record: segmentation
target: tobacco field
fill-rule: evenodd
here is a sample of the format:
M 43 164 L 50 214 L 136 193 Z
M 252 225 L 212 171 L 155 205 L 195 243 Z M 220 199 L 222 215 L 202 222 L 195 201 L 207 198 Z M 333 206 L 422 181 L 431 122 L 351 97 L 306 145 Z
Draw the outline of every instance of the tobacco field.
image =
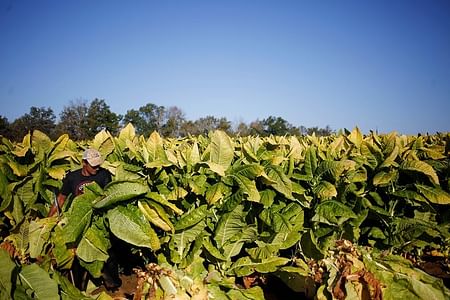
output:
M 100 290 L 102 269 L 116 243 L 120 242 L 127 251 L 119 255 L 130 259 L 125 263 L 119 261 L 121 273 L 136 278 L 134 290 L 120 299 L 431 299 L 450 299 L 450 281 L 450 133 L 411 136 L 371 132 L 364 136 L 358 128 L 327 137 L 307 136 L 231 137 L 221 131 L 179 139 L 163 138 L 155 131 L 148 138 L 137 134 L 130 123 L 115 136 L 103 130 L 90 141 L 74 142 L 66 134 L 53 141 L 37 129 L 24 137 L 22 142 L 14 143 L 5 138 L 0 141 L 0 266 L 0 299 L 115 299 L 107 290 Z M 98 149 L 106 159 L 102 166 L 112 174 L 113 180 L 103 189 L 95 184 L 89 184 L 84 194 L 67 200 L 59 216 L 46 217 L 67 171 L 79 168 L 83 151 L 90 147 Z M 75 259 L 88 271 L 88 287 L 82 291 L 73 286 L 70 271 Z M 426 265 L 434 265 L 433 273 Z

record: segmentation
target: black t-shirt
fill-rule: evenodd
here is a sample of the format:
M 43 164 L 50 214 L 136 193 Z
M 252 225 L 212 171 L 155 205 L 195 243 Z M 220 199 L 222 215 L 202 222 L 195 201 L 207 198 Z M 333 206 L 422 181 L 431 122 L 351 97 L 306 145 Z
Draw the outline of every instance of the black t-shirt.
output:
M 84 186 L 87 184 L 95 181 L 100 187 L 104 188 L 111 180 L 111 175 L 107 170 L 100 168 L 95 175 L 87 176 L 82 175 L 81 170 L 83 169 L 79 169 L 68 173 L 63 181 L 63 185 L 61 190 L 61 194 L 67 196 L 71 193 L 74 197 L 84 193 Z

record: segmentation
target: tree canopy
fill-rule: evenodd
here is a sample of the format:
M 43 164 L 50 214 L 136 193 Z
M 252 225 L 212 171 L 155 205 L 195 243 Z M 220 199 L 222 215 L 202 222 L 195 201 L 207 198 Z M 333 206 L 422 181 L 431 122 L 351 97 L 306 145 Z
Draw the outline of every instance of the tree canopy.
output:
M 152 103 L 148 103 L 136 109 L 129 109 L 123 116 L 112 111 L 104 99 L 96 98 L 90 102 L 84 100 L 72 101 L 60 111 L 58 123 L 51 107 L 31 107 L 29 112 L 10 123 L 6 117 L 0 115 L 0 135 L 19 142 L 25 134 L 31 131 L 37 129 L 54 138 L 66 133 L 74 140 L 84 140 L 93 138 L 99 131 L 106 130 L 115 134 L 128 123 L 132 123 L 138 135 L 148 136 L 154 131 L 165 137 L 182 137 L 190 135 L 205 135 L 210 131 L 219 129 L 226 132 L 230 135 L 237 135 L 241 136 L 256 135 L 264 136 L 273 135 L 298 135 L 314 133 L 319 136 L 334 134 L 333 130 L 328 125 L 324 128 L 316 127 L 307 128 L 303 126 L 295 126 L 279 116 L 270 116 L 262 120 L 258 119 L 249 123 L 241 122 L 234 124 L 224 117 L 218 117 L 210 115 L 194 120 L 186 119 L 184 112 L 176 106 L 166 107 Z

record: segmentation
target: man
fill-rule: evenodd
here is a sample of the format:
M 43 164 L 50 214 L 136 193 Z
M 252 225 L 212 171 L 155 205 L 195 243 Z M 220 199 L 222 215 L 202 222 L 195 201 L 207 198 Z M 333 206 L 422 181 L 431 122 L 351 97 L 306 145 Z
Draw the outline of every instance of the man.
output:
M 96 182 L 100 187 L 104 188 L 111 180 L 111 176 L 108 171 L 100 167 L 104 160 L 99 151 L 91 148 L 84 151 L 82 158 L 82 168 L 74 171 L 69 172 L 63 180 L 63 185 L 60 192 L 57 197 L 57 201 L 52 206 L 49 212 L 48 216 L 52 216 L 57 212 L 59 212 L 68 196 L 71 195 L 74 197 L 84 193 L 84 187 L 91 182 Z M 118 275 L 118 267 L 114 252 L 110 250 L 110 258 L 105 264 L 102 274 L 105 286 L 109 289 L 114 289 L 120 286 L 121 281 Z M 86 281 L 83 279 L 86 273 L 82 271 L 77 260 L 75 260 L 73 270 L 76 274 L 74 284 L 79 288 L 83 290 L 86 288 Z
M 63 205 L 65 201 L 70 194 L 75 197 L 83 193 L 85 185 L 95 181 L 98 184 L 103 188 L 111 181 L 111 176 L 108 171 L 99 167 L 104 161 L 99 151 L 92 149 L 88 149 L 83 153 L 82 162 L 82 168 L 68 173 L 64 179 L 62 188 L 57 197 L 57 206 L 54 202 L 49 212 L 48 216 L 53 216 Z

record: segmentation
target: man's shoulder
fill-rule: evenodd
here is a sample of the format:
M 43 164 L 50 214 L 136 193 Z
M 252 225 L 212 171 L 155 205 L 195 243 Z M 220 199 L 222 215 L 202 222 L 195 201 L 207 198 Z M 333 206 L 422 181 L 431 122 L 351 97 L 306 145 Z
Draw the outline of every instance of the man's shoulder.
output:
M 81 175 L 81 170 L 83 169 L 76 169 L 74 170 L 70 170 L 66 175 L 67 178 L 74 177 L 82 176 Z
M 111 173 L 107 170 L 103 168 L 100 168 L 97 173 L 96 176 L 98 178 L 104 178 L 109 181 L 111 180 Z
M 109 171 L 103 168 L 100 168 L 98 172 L 100 174 L 110 176 L 111 174 Z

